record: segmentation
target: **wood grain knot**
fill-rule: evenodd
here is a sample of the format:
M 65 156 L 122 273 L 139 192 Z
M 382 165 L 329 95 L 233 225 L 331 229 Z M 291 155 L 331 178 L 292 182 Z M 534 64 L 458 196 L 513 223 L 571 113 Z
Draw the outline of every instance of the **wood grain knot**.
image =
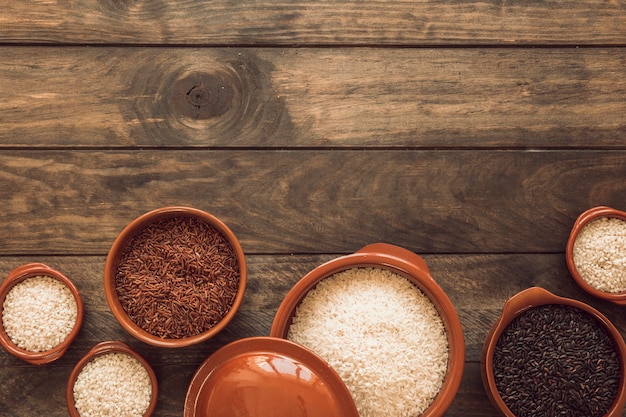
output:
M 198 120 L 203 120 L 220 116 L 226 113 L 232 105 L 233 95 L 233 89 L 226 83 L 218 77 L 212 74 L 202 73 L 194 73 L 179 80 L 174 84 L 172 101 L 176 110 L 183 116 Z

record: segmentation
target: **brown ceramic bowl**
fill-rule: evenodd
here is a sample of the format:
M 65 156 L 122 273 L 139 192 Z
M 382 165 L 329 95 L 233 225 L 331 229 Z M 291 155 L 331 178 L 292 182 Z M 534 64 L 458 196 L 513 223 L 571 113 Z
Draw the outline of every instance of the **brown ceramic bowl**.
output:
M 427 296 L 438 311 L 443 321 L 448 338 L 449 353 L 448 370 L 441 389 L 431 404 L 423 413 L 422 417 L 442 416 L 452 402 L 460 385 L 465 363 L 465 352 L 464 339 L 461 324 L 455 309 L 448 297 L 431 276 L 427 266 L 421 257 L 412 252 L 394 245 L 382 243 L 377 243 L 365 247 L 353 254 L 340 257 L 318 266 L 306 275 L 290 290 L 277 310 L 271 329 L 270 335 L 276 337 L 287 338 L 292 319 L 298 306 L 310 290 L 314 288 L 320 281 L 334 274 L 348 269 L 360 267 L 370 267 L 388 269 L 405 277 L 413 283 Z
M 486 392 L 493 405 L 506 417 L 516 417 L 505 403 L 497 387 L 494 375 L 494 366 L 493 357 L 498 342 L 503 332 L 515 318 L 530 309 L 544 305 L 558 304 L 577 308 L 595 318 L 614 340 L 616 349 L 620 360 L 621 372 L 620 387 L 613 403 L 605 417 L 614 417 L 621 416 L 626 400 L 626 386 L 624 382 L 626 366 L 626 346 L 620 333 L 608 319 L 594 308 L 582 302 L 572 299 L 557 296 L 542 288 L 532 287 L 521 292 L 510 298 L 504 305 L 501 315 L 491 328 L 483 345 L 481 361 L 481 370 L 483 383 Z
M 151 211 L 137 218 L 124 228 L 112 245 L 105 263 L 104 278 L 104 287 L 106 299 L 115 317 L 126 331 L 139 340 L 158 347 L 174 348 L 188 346 L 205 341 L 220 332 L 234 317 L 243 300 L 247 278 L 246 264 L 243 251 L 238 240 L 231 230 L 220 220 L 211 214 L 197 209 L 185 207 L 166 207 Z M 116 286 L 116 277 L 122 257 L 134 238 L 147 228 L 162 221 L 168 221 L 183 218 L 189 220 L 199 221 L 210 226 L 222 236 L 225 245 L 229 245 L 238 270 L 239 280 L 236 288 L 230 288 L 231 292 L 236 291 L 229 308 L 215 324 L 200 333 L 187 335 L 170 337 L 156 335 L 141 327 L 133 321 L 122 305 Z M 208 302 L 202 302 L 191 312 L 200 315 L 207 315 L 207 308 Z M 213 267 L 206 256 L 199 260 L 203 267 L 208 266 Z M 150 246 L 138 250 L 142 255 L 150 256 Z M 205 251 L 212 248 L 189 244 L 185 250 L 196 246 Z M 167 305 L 172 298 L 167 295 L 163 304 Z M 142 276 L 142 286 L 150 276 Z M 191 267 L 183 266 L 186 275 Z M 168 261 L 159 255 L 157 257 L 164 261 Z M 179 287 L 177 283 L 172 287 Z M 176 272 L 171 275 L 180 274 Z
M 78 377 L 85 366 L 91 361 L 98 356 L 113 353 L 121 353 L 126 354 L 134 358 L 141 363 L 147 372 L 151 382 L 151 392 L 150 403 L 142 417 L 148 417 L 152 415 L 156 407 L 158 396 L 158 384 L 156 376 L 151 366 L 144 357 L 126 343 L 118 341 L 107 341 L 99 343 L 83 356 L 73 369 L 69 377 L 66 389 L 66 401 L 70 417 L 81 417 L 76 407 L 74 395 L 74 387 Z M 102 381 L 102 384 L 112 383 L 112 381 Z
M 189 386 L 185 401 L 183 417 L 229 417 L 237 415 L 256 417 L 272 416 L 277 417 L 289 417 L 297 415 L 312 417 L 359 417 L 350 393 L 337 373 L 324 361 L 311 351 L 297 344 L 284 339 L 269 337 L 252 337 L 238 340 L 222 347 L 208 358 L 196 372 Z
M 84 313 L 83 301 L 77 288 L 72 281 L 60 272 L 46 265 L 39 263 L 29 263 L 12 270 L 0 288 L 0 317 L 4 317 L 4 305 L 6 297 L 10 290 L 17 284 L 34 277 L 43 276 L 54 278 L 64 284 L 71 292 L 76 302 L 77 312 L 76 320 L 72 329 L 64 341 L 50 350 L 35 352 L 23 349 L 15 344 L 7 334 L 3 326 L 0 325 L 0 344 L 11 354 L 31 364 L 40 365 L 49 363 L 62 357 L 78 334 L 82 324 Z
M 576 268 L 574 260 L 574 245 L 578 236 L 584 227 L 592 221 L 601 218 L 617 218 L 626 221 L 626 212 L 603 206 L 599 206 L 590 209 L 579 215 L 572 228 L 566 247 L 566 260 L 568 268 L 572 277 L 577 284 L 588 293 L 600 299 L 606 300 L 621 305 L 626 305 L 626 291 L 613 293 L 600 290 L 589 284 L 580 274 Z

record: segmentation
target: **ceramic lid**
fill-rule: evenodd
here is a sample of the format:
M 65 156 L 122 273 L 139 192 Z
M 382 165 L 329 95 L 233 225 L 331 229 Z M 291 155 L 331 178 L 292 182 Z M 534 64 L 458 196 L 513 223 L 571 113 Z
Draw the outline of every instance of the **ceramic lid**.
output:
M 189 386 L 184 407 L 184 417 L 231 417 L 243 415 L 251 417 L 358 417 L 358 413 L 349 391 L 337 373 L 322 359 L 311 351 L 293 342 L 283 339 L 271 337 L 252 337 L 235 341 L 223 347 L 210 356 L 198 369 Z

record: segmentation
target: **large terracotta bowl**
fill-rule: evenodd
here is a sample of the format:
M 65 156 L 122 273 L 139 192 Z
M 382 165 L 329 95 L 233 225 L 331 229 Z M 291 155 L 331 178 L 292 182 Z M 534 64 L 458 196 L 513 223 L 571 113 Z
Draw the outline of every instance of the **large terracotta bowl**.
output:
M 423 413 L 422 417 L 442 416 L 453 401 L 460 384 L 465 363 L 465 352 L 464 339 L 461 324 L 455 309 L 449 298 L 432 277 L 426 264 L 422 258 L 414 253 L 398 246 L 382 243 L 376 243 L 365 247 L 355 253 L 334 259 L 315 268 L 294 285 L 283 300 L 276 313 L 271 329 L 270 335 L 276 337 L 287 338 L 291 324 L 297 308 L 308 292 L 312 289 L 321 281 L 334 274 L 348 269 L 360 267 L 370 267 L 386 269 L 399 274 L 405 277 L 419 288 L 429 299 L 437 310 L 442 320 L 447 334 L 449 351 L 448 368 L 442 387 L 430 405 Z
M 604 206 L 597 206 L 586 211 L 579 215 L 574 224 L 567 242 L 566 251 L 566 261 L 570 274 L 575 282 L 586 292 L 600 299 L 612 302 L 619 305 L 626 305 L 626 291 L 613 293 L 600 290 L 592 286 L 583 278 L 577 269 L 574 260 L 574 246 L 579 235 L 585 226 L 595 220 L 602 218 L 614 218 L 626 221 L 626 212 Z
M 0 324 L 0 343 L 10 354 L 31 364 L 38 365 L 46 364 L 54 361 L 62 357 L 78 334 L 81 327 L 84 315 L 84 307 L 82 299 L 78 289 L 72 281 L 62 273 L 42 263 L 28 263 L 12 270 L 0 288 L 0 318 L 3 317 L 4 309 L 4 303 L 7 295 L 14 286 L 30 278 L 41 276 L 51 277 L 57 280 L 66 286 L 70 291 L 73 296 L 76 303 L 77 312 L 75 324 L 72 329 L 63 342 L 49 350 L 38 352 L 30 351 L 22 348 L 16 345 L 7 334 L 3 326 Z
M 163 207 L 149 212 L 137 218 L 127 225 L 114 241 L 106 260 L 104 274 L 104 289 L 107 302 L 117 320 L 126 331 L 139 340 L 154 346 L 169 348 L 176 348 L 192 345 L 205 341 L 219 333 L 234 317 L 243 300 L 247 281 L 247 272 L 245 258 L 241 245 L 232 231 L 218 218 L 206 212 L 197 209 L 186 207 Z M 229 309 L 216 324 L 200 333 L 181 337 L 165 337 L 153 334 L 133 321 L 122 305 L 116 286 L 116 277 L 122 256 L 132 239 L 152 224 L 178 218 L 184 218 L 195 219 L 207 224 L 219 232 L 232 248 L 235 257 L 239 273 L 239 280 L 236 295 Z M 191 314 L 204 314 L 207 303 L 196 308 Z
M 626 368 L 626 346 L 620 333 L 612 323 L 602 314 L 591 306 L 577 300 L 557 296 L 540 287 L 532 287 L 513 296 L 504 304 L 501 314 L 488 333 L 483 346 L 481 360 L 481 371 L 484 388 L 492 404 L 499 410 L 502 415 L 509 417 L 516 417 L 504 401 L 497 387 L 494 372 L 494 353 L 499 340 L 511 322 L 528 310 L 536 307 L 553 304 L 574 307 L 588 314 L 597 320 L 601 327 L 605 329 L 614 342 L 621 366 L 621 379 L 618 392 L 608 412 L 604 417 L 614 417 L 621 416 L 626 400 L 625 372 Z

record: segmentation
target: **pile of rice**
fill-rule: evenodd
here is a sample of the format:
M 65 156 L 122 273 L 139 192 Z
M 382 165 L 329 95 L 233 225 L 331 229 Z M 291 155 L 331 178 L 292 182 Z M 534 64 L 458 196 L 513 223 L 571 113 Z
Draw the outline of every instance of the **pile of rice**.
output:
M 70 334 L 76 323 L 78 312 L 77 302 L 69 288 L 59 280 L 48 276 L 36 276 L 22 281 L 12 287 L 7 294 L 3 303 L 2 324 L 11 341 L 20 348 L 33 352 L 41 352 L 49 350 L 61 344 Z
M 443 323 L 437 310 L 428 297 L 406 278 L 389 270 L 378 268 L 353 268 L 335 274 L 321 281 L 303 300 L 297 310 L 288 334 L 288 339 L 307 347 L 327 361 L 338 373 L 350 391 L 361 417 L 411 417 L 420 415 L 427 409 L 441 388 L 446 374 L 449 355 L 448 341 Z
M 626 222 L 617 218 L 598 218 L 586 224 L 576 238 L 573 248 L 573 259 L 575 267 L 579 274 L 589 285 L 598 290 L 610 293 L 626 291 Z
M 85 365 L 78 375 L 73 388 L 75 406 L 81 417 L 140 417 L 144 415 L 150 404 L 152 389 L 151 381 L 148 373 L 143 364 L 133 357 L 124 353 L 107 353 L 96 357 Z

